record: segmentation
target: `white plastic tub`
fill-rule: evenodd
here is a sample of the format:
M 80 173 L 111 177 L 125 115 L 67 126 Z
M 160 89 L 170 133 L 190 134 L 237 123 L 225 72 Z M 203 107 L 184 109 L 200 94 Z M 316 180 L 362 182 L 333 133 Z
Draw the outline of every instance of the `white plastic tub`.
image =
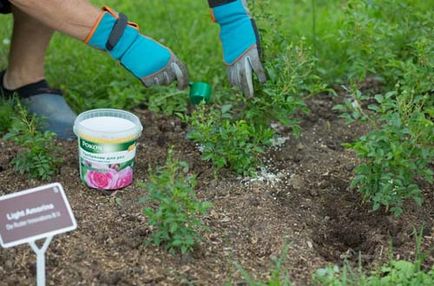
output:
M 81 179 L 88 187 L 101 190 L 117 190 L 129 186 L 133 181 L 133 175 L 136 151 L 136 141 L 141 135 L 143 128 L 138 117 L 131 113 L 126 111 L 114 109 L 95 109 L 80 114 L 75 121 L 74 126 L 74 132 L 78 139 L 79 155 L 80 175 Z

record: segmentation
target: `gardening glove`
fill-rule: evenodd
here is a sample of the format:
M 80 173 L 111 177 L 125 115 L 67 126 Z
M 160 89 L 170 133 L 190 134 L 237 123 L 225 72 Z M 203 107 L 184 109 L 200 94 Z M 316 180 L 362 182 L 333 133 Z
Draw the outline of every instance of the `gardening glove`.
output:
M 119 14 L 108 7 L 103 7 L 100 16 L 84 41 L 87 44 L 97 49 L 102 50 L 107 52 L 124 67 L 142 81 L 146 87 L 150 87 L 154 85 L 168 85 L 176 80 L 179 89 L 185 89 L 188 85 L 188 72 L 184 64 L 175 56 L 171 50 L 152 39 L 140 34 L 138 25 L 128 21 L 127 17 L 121 13 Z
M 220 38 L 223 46 L 224 56 L 224 60 L 228 68 L 228 77 L 231 84 L 241 89 L 246 96 L 250 97 L 254 96 L 253 75 L 254 71 L 260 83 L 265 83 L 267 79 L 264 68 L 261 61 L 261 49 L 259 36 L 255 22 L 251 17 L 248 10 L 246 0 L 208 0 L 214 21 L 220 25 Z

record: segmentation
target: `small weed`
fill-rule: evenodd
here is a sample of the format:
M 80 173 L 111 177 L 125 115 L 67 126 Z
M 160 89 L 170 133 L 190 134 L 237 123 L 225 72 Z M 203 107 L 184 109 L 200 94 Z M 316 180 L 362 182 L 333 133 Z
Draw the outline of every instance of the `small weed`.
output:
M 5 140 L 9 140 L 17 144 L 22 149 L 12 161 L 16 171 L 22 174 L 28 174 L 30 177 L 45 180 L 49 180 L 52 176 L 56 174 L 59 165 L 62 161 L 58 155 L 60 154 L 59 150 L 55 143 L 55 134 L 47 131 L 43 132 L 39 131 L 40 121 L 35 115 L 30 115 L 26 109 L 17 100 L 16 105 L 16 115 L 11 118 L 12 123 L 8 132 L 4 137 Z
M 183 253 L 192 251 L 194 247 L 201 240 L 200 233 L 205 227 L 201 218 L 211 206 L 209 202 L 202 202 L 197 199 L 194 189 L 196 185 L 196 178 L 189 174 L 189 165 L 185 162 L 173 159 L 173 150 L 169 149 L 168 155 L 165 165 L 154 170 L 150 170 L 149 180 L 145 183 L 139 183 L 140 188 L 146 189 L 149 193 L 140 200 L 147 205 L 144 209 L 144 213 L 147 217 L 150 225 L 154 227 L 151 236 L 150 241 L 157 246 L 164 245 L 167 250 L 171 252 L 179 251 Z

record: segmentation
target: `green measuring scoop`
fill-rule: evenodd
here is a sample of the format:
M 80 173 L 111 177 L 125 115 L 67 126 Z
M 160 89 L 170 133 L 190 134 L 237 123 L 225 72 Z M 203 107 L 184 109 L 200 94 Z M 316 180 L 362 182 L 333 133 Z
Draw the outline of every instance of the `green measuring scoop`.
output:
M 200 103 L 205 100 L 205 103 L 209 103 L 211 101 L 212 89 L 211 85 L 205 82 L 191 82 L 189 83 L 190 89 L 190 95 L 189 93 L 190 101 L 195 105 Z

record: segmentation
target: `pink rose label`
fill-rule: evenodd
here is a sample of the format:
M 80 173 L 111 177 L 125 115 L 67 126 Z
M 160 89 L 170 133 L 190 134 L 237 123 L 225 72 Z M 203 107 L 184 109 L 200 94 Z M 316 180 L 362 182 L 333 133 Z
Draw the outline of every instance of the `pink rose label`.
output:
M 117 180 L 117 176 L 116 172 L 111 171 L 111 170 L 107 172 L 103 172 L 91 170 L 89 170 L 86 175 L 86 176 L 85 180 L 89 187 L 93 188 L 106 190 L 113 189 L 114 186 Z
M 129 186 L 133 181 L 133 169 L 129 166 L 119 172 L 114 169 L 110 169 L 105 172 L 99 171 L 89 170 L 86 175 L 85 180 L 89 187 L 104 190 L 114 190 L 123 188 Z
M 118 189 L 123 188 L 129 185 L 133 182 L 133 171 L 131 167 L 126 167 L 126 168 L 117 173 L 117 179 L 115 184 L 115 188 Z

